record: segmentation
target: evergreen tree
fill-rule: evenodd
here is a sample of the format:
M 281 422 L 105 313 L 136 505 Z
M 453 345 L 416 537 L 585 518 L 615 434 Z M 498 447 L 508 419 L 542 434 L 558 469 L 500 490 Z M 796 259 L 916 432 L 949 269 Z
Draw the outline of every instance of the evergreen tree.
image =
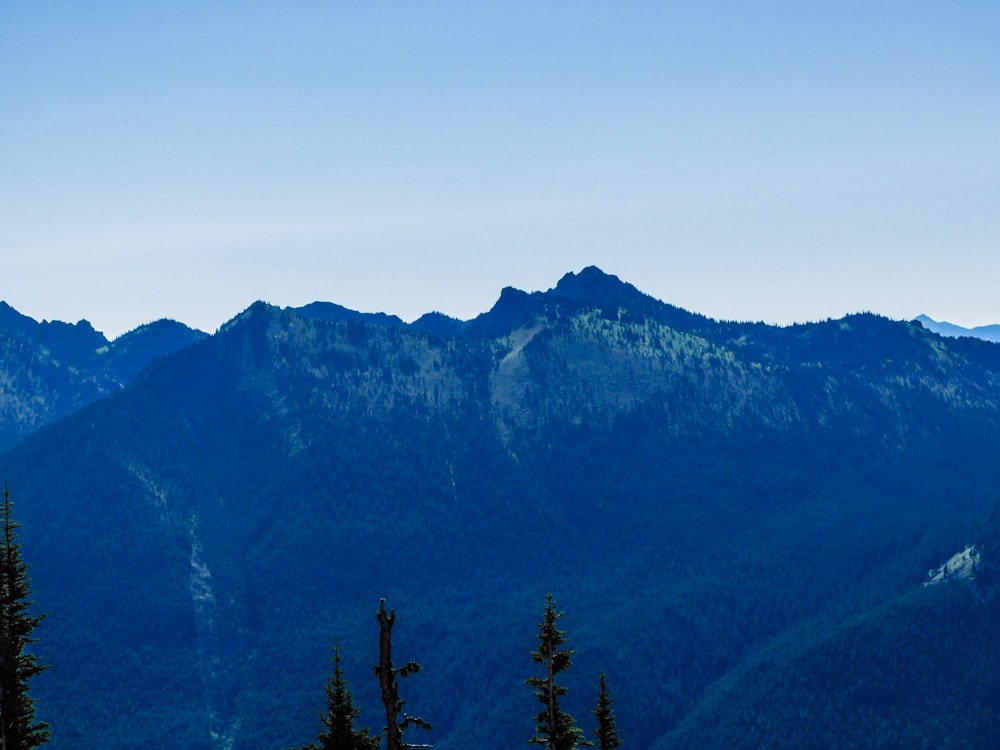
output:
M 527 742 L 544 746 L 548 750 L 574 750 L 580 746 L 592 744 L 583 738 L 582 730 L 577 727 L 574 718 L 560 708 L 559 699 L 567 693 L 566 688 L 556 682 L 556 677 L 570 666 L 574 651 L 562 648 L 566 643 L 565 633 L 557 627 L 557 620 L 564 614 L 557 611 L 552 594 L 548 594 L 544 616 L 539 626 L 538 636 L 539 644 L 538 650 L 531 653 L 532 661 L 545 667 L 545 676 L 535 676 L 526 680 L 526 684 L 534 688 L 534 694 L 544 707 L 536 716 L 536 734 Z
M 609 692 L 604 671 L 602 670 L 600 675 L 598 699 L 593 713 L 597 720 L 597 726 L 595 733 L 599 750 L 613 750 L 621 745 L 617 729 L 613 706 L 614 701 Z
M 316 742 L 302 747 L 298 750 L 379 750 L 380 738 L 370 735 L 368 727 L 355 728 L 355 722 L 361 710 L 354 705 L 352 692 L 342 670 L 339 644 L 334 649 L 334 670 L 325 687 L 327 699 L 327 712 L 320 716 L 325 731 L 318 734 Z
M 22 560 L 21 546 L 16 540 L 16 529 L 20 526 L 12 517 L 12 504 L 8 487 L 5 482 L 3 506 L 3 533 L 0 545 L 0 750 L 22 750 L 39 746 L 49 740 L 50 733 L 47 724 L 35 721 L 34 702 L 28 691 L 28 681 L 47 668 L 40 665 L 35 655 L 24 651 L 28 645 L 38 640 L 30 636 L 44 615 L 29 616 L 31 588 L 27 573 L 28 567 Z
M 420 664 L 413 662 L 409 662 L 398 669 L 393 667 L 391 653 L 391 633 L 395 620 L 394 610 L 387 614 L 382 598 L 377 616 L 380 626 L 380 639 L 379 662 L 373 669 L 379 679 L 382 698 L 386 713 L 386 750 L 409 750 L 413 748 L 427 748 L 431 745 L 415 745 L 404 742 L 403 731 L 411 726 L 417 726 L 428 730 L 432 728 L 431 724 L 418 717 L 407 715 L 401 711 L 405 701 L 399 698 L 397 677 L 404 678 L 421 670 Z M 399 722 L 399 717 L 402 712 L 403 720 Z

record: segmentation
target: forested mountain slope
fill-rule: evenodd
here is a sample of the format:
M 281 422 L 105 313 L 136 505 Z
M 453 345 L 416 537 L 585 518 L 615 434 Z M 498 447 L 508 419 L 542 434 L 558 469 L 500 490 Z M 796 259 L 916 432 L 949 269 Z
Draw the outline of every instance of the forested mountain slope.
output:
M 141 326 L 110 342 L 85 320 L 72 324 L 56 321 L 38 322 L 19 313 L 4 302 L 0 302 L 0 449 L 7 448 L 40 427 L 67 415 L 87 404 L 124 387 L 148 363 L 207 336 L 179 323 L 163 320 Z
M 982 341 L 940 338 L 918 325 L 867 315 L 786 328 L 714 321 L 659 302 L 592 267 L 539 294 L 505 289 L 493 310 L 467 323 L 430 315 L 411 325 L 325 306 L 295 311 L 255 304 L 212 336 L 152 364 L 128 387 L 33 436 L 0 458 L 0 471 L 14 491 L 38 604 L 49 611 L 37 649 L 52 668 L 37 680 L 38 716 L 54 724 L 55 747 L 278 748 L 313 738 L 332 644 L 338 640 L 364 721 L 378 728 L 375 611 L 381 596 L 399 613 L 395 648 L 425 667 L 405 688 L 411 709 L 436 723 L 429 740 L 439 749 L 522 744 L 532 733 L 531 648 L 546 592 L 556 594 L 575 655 L 565 706 L 586 725 L 602 668 L 615 688 L 619 725 L 630 746 L 645 747 L 683 731 L 764 652 L 793 665 L 800 651 L 782 646 L 811 631 L 840 659 L 841 630 L 906 596 L 936 567 L 977 538 L 1000 486 L 1000 347 Z
M 811 622 L 787 633 L 716 685 L 709 696 L 659 748 L 714 747 L 744 748 L 873 747 L 922 747 L 988 750 L 996 746 L 1000 730 L 1000 648 L 997 644 L 1000 610 L 1000 512 L 995 512 L 987 530 L 968 548 L 955 556 L 956 566 L 951 572 L 935 571 L 933 578 L 910 588 L 886 602 L 836 624 Z

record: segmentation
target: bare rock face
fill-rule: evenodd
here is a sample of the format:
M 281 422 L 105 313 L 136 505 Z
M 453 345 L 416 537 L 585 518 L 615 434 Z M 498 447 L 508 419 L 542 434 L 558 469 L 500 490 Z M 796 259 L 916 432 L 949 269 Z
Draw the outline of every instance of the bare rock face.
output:
M 954 580 L 970 583 L 974 580 L 977 566 L 982 558 L 975 545 L 969 545 L 962 552 L 958 553 L 936 569 L 928 572 L 929 579 L 923 585 L 932 585 Z

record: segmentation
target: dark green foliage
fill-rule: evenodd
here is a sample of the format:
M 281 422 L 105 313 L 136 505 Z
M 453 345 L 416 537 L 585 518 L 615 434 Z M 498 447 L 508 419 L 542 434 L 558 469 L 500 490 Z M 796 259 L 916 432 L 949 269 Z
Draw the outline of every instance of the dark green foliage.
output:
M 5 482 L 2 514 L 3 529 L 0 550 L 0 747 L 4 750 L 22 750 L 39 746 L 49 740 L 50 733 L 47 724 L 36 721 L 34 701 L 29 694 L 29 682 L 46 668 L 40 664 L 36 656 L 25 649 L 38 640 L 31 635 L 45 615 L 29 615 L 31 588 L 16 531 L 19 525 L 12 516 L 12 502 Z
M 613 706 L 614 700 L 609 692 L 604 671 L 600 672 L 598 699 L 593 711 L 597 724 L 594 734 L 597 740 L 596 747 L 600 750 L 613 750 L 621 746 Z
M 325 687 L 327 702 L 326 711 L 320 716 L 324 729 L 317 736 L 316 742 L 303 746 L 298 750 L 378 750 L 380 743 L 378 736 L 371 736 L 368 727 L 356 727 L 355 723 L 360 713 L 360 708 L 354 705 L 352 692 L 343 672 L 340 649 L 338 644 L 334 649 L 334 669 Z
M 379 661 L 374 668 L 374 672 L 378 678 L 383 702 L 386 714 L 386 726 L 384 732 L 386 743 L 386 750 L 408 750 L 429 745 L 414 745 L 404 741 L 403 732 L 411 726 L 427 730 L 432 729 L 432 725 L 421 718 L 403 713 L 404 700 L 399 697 L 397 678 L 404 678 L 420 671 L 421 667 L 417 662 L 409 662 L 399 669 L 393 666 L 391 651 L 392 647 L 391 639 L 392 629 L 395 623 L 395 610 L 387 613 L 382 598 L 377 615 L 380 628 L 379 651 Z M 403 720 L 398 719 L 402 713 Z
M 535 716 L 535 733 L 527 742 L 544 746 L 548 750 L 573 750 L 581 745 L 591 744 L 584 740 L 582 730 L 576 726 L 575 719 L 560 706 L 560 699 L 567 694 L 567 688 L 556 681 L 560 675 L 572 665 L 573 650 L 562 647 L 567 643 L 564 631 L 558 629 L 557 620 L 564 614 L 557 611 L 552 594 L 548 594 L 543 618 L 539 624 L 537 649 L 531 652 L 532 662 L 542 665 L 545 673 L 541 676 L 532 676 L 525 681 L 533 690 L 534 695 L 543 707 Z

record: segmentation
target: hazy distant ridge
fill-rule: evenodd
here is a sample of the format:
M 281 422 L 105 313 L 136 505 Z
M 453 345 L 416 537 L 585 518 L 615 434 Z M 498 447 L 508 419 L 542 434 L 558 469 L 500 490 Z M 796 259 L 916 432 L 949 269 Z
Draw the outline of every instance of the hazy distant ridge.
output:
M 955 337 L 972 337 L 993 342 L 1000 342 L 1000 324 L 996 324 L 967 328 L 943 321 L 936 321 L 926 315 L 922 314 L 914 319 L 928 329 L 942 336 Z

